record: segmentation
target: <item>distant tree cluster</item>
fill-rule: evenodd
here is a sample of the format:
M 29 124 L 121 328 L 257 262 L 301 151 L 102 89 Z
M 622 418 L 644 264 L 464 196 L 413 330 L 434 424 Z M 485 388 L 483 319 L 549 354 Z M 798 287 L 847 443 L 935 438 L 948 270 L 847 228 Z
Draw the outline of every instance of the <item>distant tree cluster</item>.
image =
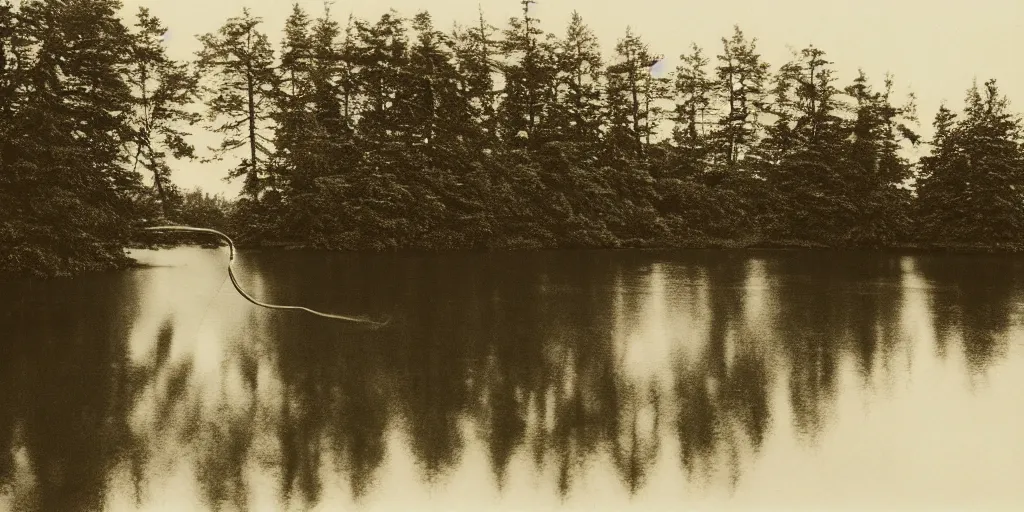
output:
M 607 56 L 602 55 L 597 38 L 576 13 L 562 36 L 542 32 L 528 0 L 502 30 L 487 23 L 482 11 L 476 24 L 442 32 L 425 11 L 408 19 L 391 10 L 374 23 L 352 17 L 340 24 L 327 9 L 317 18 L 295 5 L 276 49 L 259 19 L 246 10 L 206 36 L 194 62 L 176 62 L 166 56 L 163 25 L 143 7 L 130 28 L 118 16 L 118 0 L 25 0 L 17 7 L 0 2 L 0 269 L 53 274 L 120 265 L 133 222 L 154 218 L 201 224 L 222 223 L 245 243 L 356 250 L 412 249 L 791 245 L 834 247 L 918 246 L 1013 250 L 1024 248 L 1024 167 L 1020 121 L 992 81 L 970 88 L 962 115 L 941 107 L 930 155 L 915 163 L 903 158 L 901 148 L 924 143 L 916 133 L 913 97 L 898 101 L 889 75 L 877 91 L 863 72 L 850 84 L 839 84 L 824 51 L 808 46 L 775 71 L 761 57 L 755 40 L 736 28 L 712 56 L 694 44 L 674 71 L 630 29 Z M 198 157 L 189 139 L 190 127 L 202 123 L 223 137 L 212 158 L 239 158 L 229 174 L 243 183 L 241 196 L 231 204 L 199 194 L 190 201 L 170 180 L 172 160 Z

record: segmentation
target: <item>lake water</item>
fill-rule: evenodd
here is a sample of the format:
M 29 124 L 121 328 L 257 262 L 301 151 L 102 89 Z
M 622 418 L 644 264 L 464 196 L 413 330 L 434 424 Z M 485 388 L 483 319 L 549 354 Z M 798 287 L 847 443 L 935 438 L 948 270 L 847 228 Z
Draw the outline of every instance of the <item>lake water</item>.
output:
M 1021 324 L 1024 259 L 1012 257 L 785 251 L 616 252 L 606 251 L 421 255 L 370 255 L 241 251 L 235 265 L 243 288 L 261 299 L 345 314 L 393 317 L 388 328 L 372 331 L 302 313 L 266 310 L 247 303 L 225 280 L 226 250 L 185 248 L 133 254 L 152 267 L 63 281 L 0 283 L 0 510 L 466 510 L 664 510 L 775 509 L 1024 510 L 1024 332 Z

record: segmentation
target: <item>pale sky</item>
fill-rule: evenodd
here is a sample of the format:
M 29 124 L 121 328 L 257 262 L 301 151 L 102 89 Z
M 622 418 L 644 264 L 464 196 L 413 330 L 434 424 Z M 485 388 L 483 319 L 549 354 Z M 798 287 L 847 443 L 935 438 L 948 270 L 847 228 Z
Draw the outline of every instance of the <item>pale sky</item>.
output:
M 750 37 L 756 37 L 761 54 L 774 70 L 789 60 L 792 48 L 799 49 L 811 44 L 827 52 L 844 88 L 862 67 L 879 89 L 885 72 L 893 72 L 900 102 L 910 90 L 917 94 L 921 133 L 929 136 L 931 120 L 943 100 L 958 111 L 972 79 L 996 78 L 1016 111 L 1017 100 L 1024 105 L 1024 68 L 1018 55 L 1024 45 L 1024 1 L 1016 0 L 887 0 L 733 0 L 720 2 L 689 0 L 541 0 L 532 8 L 545 30 L 562 36 L 573 10 L 578 11 L 602 42 L 603 56 L 610 56 L 615 42 L 630 25 L 656 53 L 665 54 L 669 68 L 674 70 L 680 53 L 686 52 L 694 41 L 713 59 L 721 47 L 720 38 L 731 35 L 735 23 Z M 240 14 L 245 5 L 265 22 L 263 28 L 276 44 L 292 4 L 289 0 L 124 0 L 126 16 L 133 17 L 139 6 L 147 6 L 169 29 L 168 47 L 173 59 L 191 58 L 199 46 L 195 35 L 216 30 L 228 17 Z M 373 22 L 392 7 L 405 17 L 427 9 L 439 29 L 448 30 L 453 22 L 473 23 L 481 6 L 488 22 L 502 30 L 510 17 L 520 14 L 519 0 L 391 0 L 379 3 L 335 0 L 331 8 L 336 19 L 343 24 L 350 13 Z M 223 178 L 234 163 L 228 160 L 218 163 L 179 162 L 172 164 L 174 181 L 184 188 L 199 186 L 210 192 L 222 192 L 233 197 L 240 189 L 240 183 L 224 183 Z M 302 0 L 298 2 L 314 17 L 323 12 L 323 0 Z M 193 138 L 198 150 L 217 143 L 207 135 Z

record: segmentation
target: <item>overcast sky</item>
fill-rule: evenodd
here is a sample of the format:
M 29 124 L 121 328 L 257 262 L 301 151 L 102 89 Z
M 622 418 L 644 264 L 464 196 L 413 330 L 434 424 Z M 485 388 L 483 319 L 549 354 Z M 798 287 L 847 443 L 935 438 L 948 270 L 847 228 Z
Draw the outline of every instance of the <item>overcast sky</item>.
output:
M 1016 99 L 1024 103 L 1024 66 L 1018 53 L 1024 48 L 1024 0 L 932 0 L 735 0 L 720 2 L 689 0 L 540 0 L 533 8 L 544 29 L 562 36 L 573 10 L 578 11 L 599 37 L 606 57 L 629 25 L 657 53 L 666 55 L 668 67 L 674 70 L 678 57 L 694 41 L 713 59 L 721 47 L 721 38 L 730 35 L 735 23 L 749 36 L 758 38 L 758 48 L 774 70 L 788 60 L 792 50 L 812 44 L 825 51 L 837 71 L 840 87 L 847 85 L 861 67 L 878 86 L 886 72 L 893 72 L 900 99 L 911 91 L 917 94 L 922 133 L 930 135 L 930 123 L 941 102 L 945 101 L 958 110 L 973 79 L 996 78 L 1016 109 Z M 140 6 L 146 6 L 169 27 L 168 45 L 172 58 L 189 59 L 199 47 L 195 35 L 216 30 L 228 17 L 238 15 L 246 5 L 265 21 L 264 29 L 276 44 L 293 2 L 283 0 L 124 0 L 126 16 L 131 18 Z M 380 3 L 336 0 L 331 11 L 342 23 L 350 13 L 362 19 L 375 20 L 390 7 L 409 17 L 422 9 L 430 12 L 438 29 L 449 29 L 453 22 L 473 23 L 481 6 L 489 23 L 503 29 L 509 17 L 520 14 L 519 0 L 388 0 Z M 236 195 L 241 183 L 225 184 L 223 178 L 233 161 L 208 164 L 180 162 L 173 165 L 175 181 L 184 188 L 199 186 L 209 191 Z M 323 12 L 323 0 L 298 1 L 313 17 Z M 199 149 L 217 143 L 206 136 L 195 140 Z

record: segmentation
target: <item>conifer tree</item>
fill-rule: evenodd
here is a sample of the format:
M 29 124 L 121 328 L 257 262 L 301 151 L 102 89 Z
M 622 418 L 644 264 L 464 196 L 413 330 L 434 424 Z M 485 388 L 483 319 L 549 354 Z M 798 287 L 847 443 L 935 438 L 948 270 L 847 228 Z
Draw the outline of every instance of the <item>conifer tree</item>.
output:
M 466 28 L 456 27 L 451 38 L 451 50 L 454 55 L 456 69 L 459 79 L 459 94 L 468 105 L 472 122 L 475 127 L 476 140 L 471 139 L 466 142 L 472 145 L 479 151 L 486 149 L 493 150 L 496 143 L 497 131 L 496 96 L 494 74 L 497 69 L 495 58 L 498 44 L 494 37 L 498 30 L 486 22 L 481 8 L 476 24 Z
M 628 26 L 626 34 L 615 46 L 615 61 L 606 68 L 607 81 L 606 120 L 608 132 L 609 149 L 638 157 L 643 154 L 643 148 L 654 128 L 653 104 L 657 97 L 666 95 L 662 81 L 656 84 L 650 74 L 650 68 L 661 58 L 651 53 L 647 45 Z
M 356 159 L 353 123 L 347 108 L 347 99 L 351 94 L 349 80 L 354 73 L 346 53 L 347 46 L 345 42 L 339 43 L 342 33 L 340 26 L 332 17 L 328 8 L 322 16 L 316 19 L 311 30 L 311 64 L 310 71 L 311 101 L 317 133 L 314 141 L 328 156 L 329 160 L 344 167 L 351 167 Z M 344 172 L 344 169 L 333 169 L 332 172 Z
M 511 18 L 500 48 L 506 59 L 502 64 L 501 69 L 505 83 L 498 111 L 500 117 L 499 130 L 506 145 L 514 147 L 539 147 L 556 132 L 549 116 L 553 107 L 555 90 L 554 44 L 539 27 L 539 20 L 533 17 L 530 8 L 535 0 L 520 0 L 523 7 L 523 18 Z
M 359 70 L 357 80 L 364 104 L 359 113 L 359 128 L 363 137 L 374 144 L 386 146 L 395 143 L 407 144 L 411 141 L 408 122 L 413 108 L 405 98 L 399 98 L 399 93 L 410 77 L 407 73 L 409 54 L 409 41 L 405 20 L 395 11 L 384 14 L 373 26 L 360 20 L 356 22 L 356 46 L 354 50 L 354 61 Z
M 29 273 L 62 274 L 123 264 L 126 260 L 122 249 L 129 235 L 130 224 L 136 214 L 132 198 L 142 189 L 138 175 L 126 167 L 125 144 L 133 137 L 128 118 L 133 102 L 125 74 L 131 54 L 132 37 L 118 16 L 121 6 L 117 0 L 31 0 L 21 2 L 17 9 L 0 10 L 5 75 L 0 80 L 4 95 L 0 128 L 5 131 L 0 158 L 0 197 L 3 201 L 0 230 L 0 268 Z
M 723 93 L 725 104 L 725 112 L 720 121 L 721 127 L 719 132 L 721 148 L 725 163 L 730 167 L 735 166 L 758 141 L 760 129 L 757 116 L 764 111 L 765 82 L 768 75 L 769 65 L 762 61 L 756 47 L 757 39 L 748 39 L 737 25 L 731 38 L 722 38 L 723 51 L 718 57 L 719 64 L 716 69 L 720 89 Z
M 568 139 L 585 151 L 593 151 L 601 136 L 601 87 L 603 67 L 598 40 L 592 30 L 584 24 L 582 17 L 574 11 L 564 39 L 558 42 L 557 67 L 557 77 L 559 96 L 556 106 L 557 118 L 553 123 L 557 131 L 566 135 Z
M 680 158 L 679 167 L 685 175 L 695 175 L 702 171 L 707 164 L 710 153 L 710 142 L 716 135 L 711 129 L 715 124 L 716 108 L 718 92 L 716 82 L 708 73 L 709 60 L 698 45 L 693 44 L 690 53 L 680 56 L 681 64 L 677 67 L 674 85 L 674 92 L 676 100 L 675 113 L 675 125 L 673 129 L 673 139 L 677 146 Z
M 135 24 L 136 30 L 131 63 L 126 75 L 127 81 L 131 84 L 136 105 L 133 123 L 136 131 L 133 170 L 140 165 L 153 174 L 153 182 L 163 214 L 167 217 L 169 202 L 175 200 L 174 187 L 170 179 L 170 167 L 167 162 L 168 152 L 173 159 L 194 158 L 194 146 L 186 140 L 188 135 L 183 125 L 193 125 L 199 121 L 201 116 L 190 108 L 198 93 L 198 77 L 189 70 L 187 64 L 174 61 L 167 56 L 164 36 L 167 30 L 146 8 L 140 6 Z
M 905 184 L 912 176 L 912 165 L 901 153 L 902 143 L 907 142 L 916 145 L 920 139 L 910 126 L 917 120 L 912 96 L 907 104 L 899 106 L 893 104 L 893 78 L 886 75 L 884 92 L 874 92 L 868 84 L 866 76 L 862 71 L 853 84 L 846 89 L 847 95 L 854 99 L 855 116 L 850 130 L 852 139 L 848 145 L 848 165 L 850 173 L 847 189 L 851 200 L 859 211 L 850 237 L 858 244 L 869 243 L 875 245 L 896 243 L 908 235 L 911 192 Z
M 4 0 L 0 5 L 0 115 L 4 115 L 2 119 L 9 122 L 7 118 L 10 114 L 13 89 L 15 82 L 13 78 L 16 65 L 16 59 L 13 53 L 16 20 L 14 7 L 9 0 Z
M 273 175 L 281 177 L 281 186 L 288 187 L 308 188 L 305 178 L 317 172 L 313 169 L 317 147 L 314 143 L 316 132 L 312 109 L 313 86 L 311 80 L 313 61 L 313 51 L 310 30 L 311 21 L 308 14 L 298 4 L 294 4 L 291 13 L 285 21 L 284 32 L 280 49 L 280 62 L 276 70 L 277 77 L 276 86 L 271 92 L 274 102 L 272 116 L 274 127 L 274 157 L 268 161 L 268 167 Z
M 456 72 L 451 63 L 452 57 L 448 52 L 449 43 L 446 35 L 435 29 L 429 13 L 420 11 L 413 19 L 413 28 L 416 33 L 416 40 L 411 48 L 405 99 L 410 105 L 410 136 L 412 140 L 428 147 L 435 147 L 437 138 L 450 138 L 453 133 L 459 131 L 454 119 L 465 113 L 443 108 L 451 105 L 456 92 Z
M 817 48 L 811 46 L 800 51 L 797 59 L 782 68 L 780 73 L 782 80 L 790 80 L 794 96 L 790 107 L 795 109 L 794 135 L 799 145 L 821 151 L 835 151 L 843 134 L 842 120 L 839 116 L 843 109 L 839 98 L 841 93 L 835 86 L 835 80 L 831 67 L 833 63 L 825 58 L 825 52 Z
M 267 188 L 275 186 L 264 160 L 272 154 L 272 142 L 267 133 L 272 111 L 272 103 L 278 83 L 274 67 L 274 52 L 266 35 L 259 30 L 263 19 L 253 16 L 246 7 L 241 16 L 231 18 L 216 32 L 199 36 L 202 47 L 197 53 L 197 66 L 207 81 L 205 87 L 207 118 L 213 131 L 224 136 L 220 146 L 214 150 L 218 159 L 230 152 L 244 147 L 248 148 L 248 157 L 228 173 L 231 178 L 243 177 L 243 193 L 247 198 L 258 201 L 261 195 Z
M 356 38 L 357 24 L 355 18 L 350 15 L 341 38 L 341 46 L 338 51 L 337 84 L 341 97 L 341 112 L 346 131 L 354 136 L 356 121 L 356 116 L 359 109 L 359 100 L 360 88 L 357 75 L 358 47 Z
M 918 190 L 918 209 L 922 234 L 928 239 L 943 245 L 960 246 L 984 246 L 1020 249 L 1024 224 L 1024 163 L 1021 150 L 1021 120 L 1008 111 L 1008 101 L 1000 92 L 995 80 L 989 80 L 980 88 L 976 84 L 968 91 L 963 117 L 956 121 L 948 109 L 942 108 L 935 119 L 936 136 L 932 154 L 923 161 Z
M 756 152 L 762 159 L 756 167 L 759 174 L 764 175 L 776 201 L 771 206 L 784 227 L 776 236 L 833 244 L 848 231 L 849 220 L 856 217 L 856 210 L 851 201 L 848 171 L 844 154 L 847 128 L 840 115 L 845 107 L 840 101 L 841 94 L 834 84 L 831 66 L 823 51 L 811 46 L 795 54 L 793 60 L 781 67 L 775 81 L 775 101 L 766 109 L 777 116 L 778 121 L 766 130 L 769 136 L 762 141 Z

